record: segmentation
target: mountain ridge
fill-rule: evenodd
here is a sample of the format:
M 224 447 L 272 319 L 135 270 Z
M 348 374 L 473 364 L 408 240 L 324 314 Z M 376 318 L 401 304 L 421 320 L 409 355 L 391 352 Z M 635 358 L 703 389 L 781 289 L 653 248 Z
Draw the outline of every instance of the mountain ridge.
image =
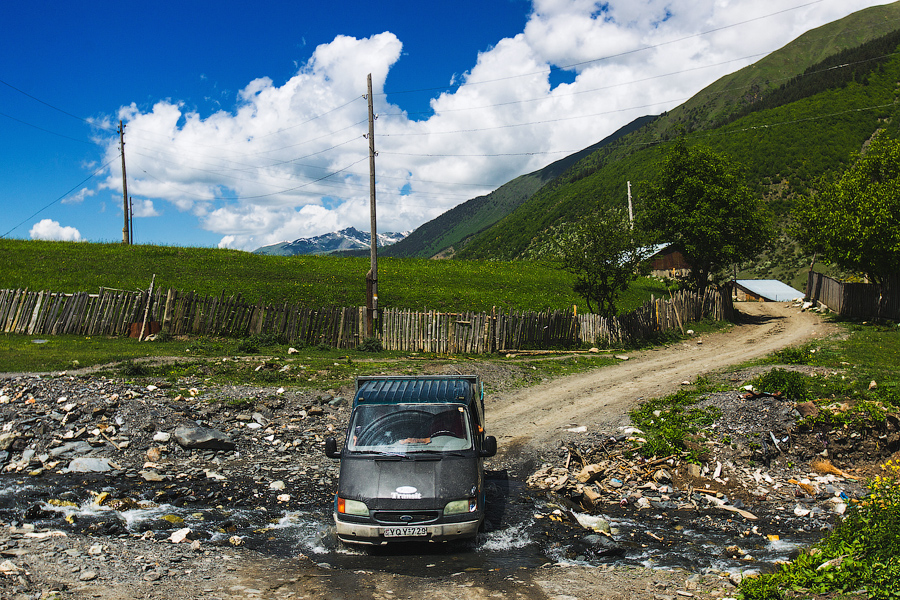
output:
M 358 250 L 371 249 L 371 234 L 352 227 L 347 227 L 342 230 L 308 238 L 299 238 L 292 241 L 285 241 L 258 248 L 252 252 L 256 254 L 284 256 L 309 255 L 319 255 Z M 410 232 L 388 232 L 376 234 L 378 247 L 386 247 L 396 243 L 406 237 Z

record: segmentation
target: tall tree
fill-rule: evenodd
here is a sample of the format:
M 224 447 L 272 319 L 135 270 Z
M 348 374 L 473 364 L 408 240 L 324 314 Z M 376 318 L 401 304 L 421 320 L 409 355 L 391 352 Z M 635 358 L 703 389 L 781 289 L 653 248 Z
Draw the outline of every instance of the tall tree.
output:
M 564 229 L 555 239 L 555 244 L 562 268 L 575 275 L 574 292 L 585 299 L 589 311 L 609 317 L 616 315 L 618 298 L 640 274 L 645 257 L 641 249 L 641 235 L 633 230 L 623 210 L 609 209 L 604 212 L 590 217 Z
M 881 282 L 888 276 L 900 273 L 900 142 L 892 139 L 882 132 L 875 136 L 867 150 L 835 181 L 820 181 L 820 192 L 799 199 L 793 213 L 792 233 L 806 250 L 820 254 L 824 260 L 848 271 L 867 275 L 872 281 Z
M 699 289 L 709 284 L 710 277 L 730 266 L 753 258 L 764 248 L 771 234 L 771 223 L 761 199 L 754 196 L 744 182 L 737 164 L 703 146 L 688 147 L 683 140 L 677 142 L 665 160 L 661 169 L 645 194 L 640 219 L 643 228 L 653 232 L 658 241 L 672 243 L 682 254 L 690 265 L 692 286 Z

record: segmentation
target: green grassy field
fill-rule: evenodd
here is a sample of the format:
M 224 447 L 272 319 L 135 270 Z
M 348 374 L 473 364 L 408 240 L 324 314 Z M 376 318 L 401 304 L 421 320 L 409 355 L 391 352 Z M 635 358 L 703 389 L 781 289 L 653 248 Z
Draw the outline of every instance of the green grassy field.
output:
M 94 292 L 101 287 L 129 290 L 147 289 L 156 274 L 155 286 L 215 295 L 239 293 L 250 302 L 293 303 L 309 307 L 365 305 L 365 277 L 370 265 L 369 258 L 303 257 L 265 256 L 225 249 L 11 240 L 0 240 L 0 290 L 25 288 L 61 292 Z M 380 307 L 458 311 L 489 311 L 494 308 L 510 310 L 565 310 L 577 305 L 579 313 L 587 310 L 583 300 L 572 293 L 572 275 L 544 265 L 530 262 L 472 261 L 445 261 L 395 258 L 378 260 L 379 303 Z M 627 311 L 638 307 L 652 295 L 667 295 L 665 284 L 655 279 L 640 279 L 622 299 L 621 310 Z

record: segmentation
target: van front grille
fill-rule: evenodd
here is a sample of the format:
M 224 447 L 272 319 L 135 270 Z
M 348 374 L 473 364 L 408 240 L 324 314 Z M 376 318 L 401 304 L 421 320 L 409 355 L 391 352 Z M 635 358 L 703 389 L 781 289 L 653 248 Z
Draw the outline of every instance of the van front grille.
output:
M 437 520 L 440 515 L 440 511 L 414 511 L 410 512 L 404 511 L 378 511 L 374 513 L 373 517 L 377 522 L 393 524 L 418 524 L 431 522 Z

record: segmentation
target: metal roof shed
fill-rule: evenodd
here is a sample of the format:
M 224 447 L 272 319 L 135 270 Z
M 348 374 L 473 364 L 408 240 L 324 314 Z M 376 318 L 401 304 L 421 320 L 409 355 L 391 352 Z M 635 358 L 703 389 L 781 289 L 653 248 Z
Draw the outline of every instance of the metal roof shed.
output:
M 735 294 L 739 301 L 770 301 L 775 302 L 790 301 L 804 298 L 804 292 L 797 290 L 778 280 L 734 280 Z

